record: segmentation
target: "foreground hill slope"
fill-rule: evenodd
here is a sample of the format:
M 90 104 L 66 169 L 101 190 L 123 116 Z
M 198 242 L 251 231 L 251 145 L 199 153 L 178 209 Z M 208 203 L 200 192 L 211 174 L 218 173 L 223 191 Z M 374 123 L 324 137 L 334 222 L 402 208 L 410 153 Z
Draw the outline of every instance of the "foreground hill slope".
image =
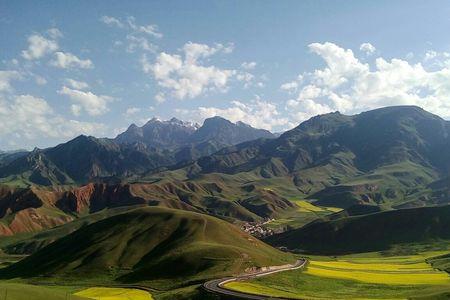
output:
M 141 208 L 108 218 L 86 226 L 56 241 L 30 256 L 0 272 L 1 278 L 50 276 L 54 278 L 98 281 L 143 282 L 169 279 L 174 282 L 178 280 L 201 280 L 215 276 L 223 276 L 242 271 L 249 267 L 278 264 L 293 260 L 290 255 L 279 251 L 248 235 L 229 223 L 213 217 L 197 213 L 163 208 Z
M 405 243 L 424 243 L 441 239 L 450 240 L 450 205 L 439 207 L 430 207 L 395 210 L 325 221 L 315 221 L 302 228 L 289 231 L 269 237 L 266 241 L 275 246 L 280 246 L 310 252 L 328 254 L 335 254 L 365 252 L 386 250 L 395 245 Z

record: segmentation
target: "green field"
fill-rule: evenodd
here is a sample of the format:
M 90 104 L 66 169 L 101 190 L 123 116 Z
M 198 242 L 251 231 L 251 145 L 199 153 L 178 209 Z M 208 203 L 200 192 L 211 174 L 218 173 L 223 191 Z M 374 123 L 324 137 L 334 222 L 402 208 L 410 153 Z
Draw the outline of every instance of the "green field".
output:
M 303 299 L 400 299 L 431 296 L 433 299 L 437 295 L 450 291 L 450 278 L 447 273 L 432 268 L 430 264 L 426 263 L 426 259 L 446 253 L 436 251 L 421 254 L 402 256 L 390 256 L 386 257 L 376 253 L 362 254 L 335 258 L 329 257 L 315 257 L 311 259 L 306 269 L 284 272 L 243 282 L 231 282 L 225 286 L 231 289 L 270 296 L 286 297 Z
M 73 295 L 73 288 L 62 287 L 60 286 L 51 287 L 37 286 L 28 284 L 18 283 L 4 282 L 0 282 L 0 299 L 3 300 L 5 299 L 10 300 L 59 300 L 87 300 L 91 298 L 84 297 L 80 295 Z

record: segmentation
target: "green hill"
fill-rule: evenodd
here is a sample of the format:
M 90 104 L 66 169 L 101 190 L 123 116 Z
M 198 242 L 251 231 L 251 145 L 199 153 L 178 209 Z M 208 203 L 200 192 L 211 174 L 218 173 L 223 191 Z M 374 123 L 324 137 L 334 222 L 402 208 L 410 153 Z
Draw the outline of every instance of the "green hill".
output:
M 350 217 L 333 220 L 312 222 L 304 227 L 269 237 L 266 242 L 275 246 L 282 246 L 303 251 L 310 253 L 337 254 L 353 253 L 388 250 L 394 245 L 416 243 L 427 243 L 442 239 L 450 240 L 450 205 L 440 207 L 429 207 L 388 211 L 359 216 Z
M 172 286 L 178 283 L 188 284 L 214 277 L 219 277 L 241 272 L 250 266 L 262 266 L 278 264 L 295 260 L 291 255 L 281 252 L 241 231 L 233 225 L 213 217 L 197 213 L 163 208 L 149 207 L 134 210 L 102 220 L 84 227 L 58 240 L 19 262 L 0 271 L 0 278 L 31 278 L 43 280 L 47 278 L 54 280 L 87 282 L 91 284 L 97 282 L 143 283 L 155 286 Z

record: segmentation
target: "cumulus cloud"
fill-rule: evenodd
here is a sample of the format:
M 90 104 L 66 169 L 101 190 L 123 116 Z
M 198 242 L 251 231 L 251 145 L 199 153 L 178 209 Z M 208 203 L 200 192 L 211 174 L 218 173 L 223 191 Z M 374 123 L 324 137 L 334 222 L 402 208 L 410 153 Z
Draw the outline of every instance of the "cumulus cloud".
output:
M 251 70 L 255 68 L 257 64 L 256 62 L 243 62 L 241 65 L 242 68 L 246 70 Z
M 84 122 L 66 119 L 55 113 L 48 103 L 44 99 L 28 95 L 15 95 L 9 99 L 0 98 L 0 134 L 2 140 L 19 141 L 22 146 L 28 143 L 23 140 L 28 140 L 36 142 L 44 137 L 64 139 L 71 138 L 82 133 L 87 134 L 100 134 L 104 132 L 105 128 L 104 124 Z
M 39 85 L 43 85 L 47 84 L 47 80 L 43 77 L 38 75 L 35 75 L 34 78 L 35 78 L 35 82 Z
M 22 50 L 22 57 L 28 60 L 33 60 L 38 59 L 48 54 L 55 52 L 59 47 L 57 41 L 55 40 L 48 39 L 41 35 L 37 34 L 34 34 L 28 37 L 28 46 L 27 50 Z
M 288 82 L 281 85 L 280 88 L 282 90 L 290 92 L 294 92 L 296 91 L 298 87 L 298 83 L 295 81 L 290 81 L 292 82 Z
M 124 114 L 125 116 L 129 117 L 134 115 L 142 111 L 141 110 L 141 109 L 137 107 L 131 107 L 127 108 Z
M 180 114 L 196 122 L 200 122 L 206 118 L 217 116 L 223 117 L 233 122 L 242 121 L 254 127 L 272 130 L 276 127 L 285 127 L 289 123 L 288 119 L 282 116 L 275 104 L 264 100 L 256 99 L 247 103 L 239 101 L 232 101 L 230 106 L 225 108 L 211 107 L 200 107 L 194 110 L 185 110 L 179 109 L 175 111 Z
M 61 31 L 57 28 L 51 28 L 47 30 L 47 33 L 50 37 L 51 38 L 55 40 L 59 38 L 63 37 L 63 35 Z
M 68 78 L 66 78 L 64 82 L 72 88 L 78 90 L 84 90 L 88 88 L 89 88 L 89 84 L 85 82 L 72 79 Z
M 10 71 L 0 70 L 0 92 L 12 91 L 11 81 L 18 79 L 22 78 L 21 77 L 20 73 L 16 71 Z
M 371 54 L 375 53 L 376 49 L 372 44 L 368 43 L 362 43 L 359 49 L 367 55 L 373 55 Z
M 84 91 L 73 89 L 63 86 L 61 90 L 58 91 L 59 94 L 68 96 L 74 103 L 71 107 L 72 113 L 75 115 L 79 115 L 82 109 L 92 116 L 96 116 L 101 115 L 105 113 L 109 110 L 107 103 L 113 100 L 111 97 L 102 95 L 97 95 L 89 91 Z
M 158 55 L 154 64 L 150 65 L 146 59 L 141 60 L 143 72 L 152 73 L 159 86 L 165 89 L 178 99 L 193 98 L 201 94 L 206 91 L 218 90 L 222 91 L 226 90 L 229 79 L 236 74 L 236 70 L 221 69 L 213 65 L 208 66 L 204 65 L 205 59 L 219 52 L 228 53 L 232 47 L 218 44 L 211 46 L 189 42 L 182 47 L 183 56 L 175 54 L 170 54 L 162 52 Z
M 146 51 L 151 52 L 156 52 L 157 46 L 148 39 L 150 38 L 155 39 L 159 39 L 163 37 L 163 35 L 158 29 L 157 25 L 153 24 L 140 25 L 136 23 L 136 19 L 132 16 L 129 17 L 123 20 L 110 16 L 101 16 L 100 21 L 109 26 L 119 28 L 124 30 L 128 32 L 126 35 L 126 42 L 122 41 L 115 41 L 115 45 L 125 45 L 126 51 L 132 53 L 138 50 Z
M 124 25 L 121 21 L 116 18 L 109 16 L 102 16 L 100 19 L 100 21 L 106 24 L 111 26 L 115 26 L 121 28 L 125 27 L 124 26 Z
M 49 63 L 53 66 L 64 69 L 77 68 L 88 69 L 93 67 L 93 64 L 91 60 L 87 59 L 84 60 L 79 58 L 78 57 L 71 53 L 65 52 L 55 52 L 55 58 Z
M 443 63 L 441 68 L 432 71 L 428 70 L 420 63 L 412 64 L 405 60 L 396 58 L 389 60 L 380 57 L 376 59 L 373 66 L 362 62 L 356 57 L 351 49 L 345 49 L 335 44 L 327 42 L 325 43 L 314 43 L 309 45 L 310 50 L 322 58 L 326 64 L 323 68 L 302 74 L 304 81 L 299 90 L 297 97 L 288 101 L 286 109 L 291 113 L 292 118 L 298 121 L 302 121 L 314 115 L 338 110 L 344 113 L 353 113 L 385 106 L 396 105 L 417 105 L 445 117 L 450 117 L 450 71 L 449 64 Z

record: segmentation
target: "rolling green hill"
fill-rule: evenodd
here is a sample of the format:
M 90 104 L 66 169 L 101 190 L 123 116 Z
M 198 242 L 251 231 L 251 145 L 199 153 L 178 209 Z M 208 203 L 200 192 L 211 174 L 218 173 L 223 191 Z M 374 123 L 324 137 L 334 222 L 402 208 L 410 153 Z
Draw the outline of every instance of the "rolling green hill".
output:
M 450 206 L 442 206 L 440 207 L 429 207 L 386 211 L 366 215 L 341 218 L 334 220 L 312 222 L 304 227 L 269 237 L 266 241 L 275 246 L 283 246 L 311 253 L 333 254 L 354 253 L 387 250 L 397 244 L 432 243 L 439 240 L 450 240 Z
M 260 266 L 273 265 L 294 260 L 291 255 L 281 252 L 241 231 L 237 227 L 219 219 L 198 213 L 162 208 L 141 208 L 111 217 L 83 227 L 45 247 L 32 255 L 0 271 L 0 278 L 33 278 L 33 280 L 53 280 L 87 282 L 91 284 L 98 282 L 112 282 L 149 284 L 153 286 L 173 286 L 182 282 L 188 284 L 214 277 L 219 277 L 241 272 L 250 266 Z

